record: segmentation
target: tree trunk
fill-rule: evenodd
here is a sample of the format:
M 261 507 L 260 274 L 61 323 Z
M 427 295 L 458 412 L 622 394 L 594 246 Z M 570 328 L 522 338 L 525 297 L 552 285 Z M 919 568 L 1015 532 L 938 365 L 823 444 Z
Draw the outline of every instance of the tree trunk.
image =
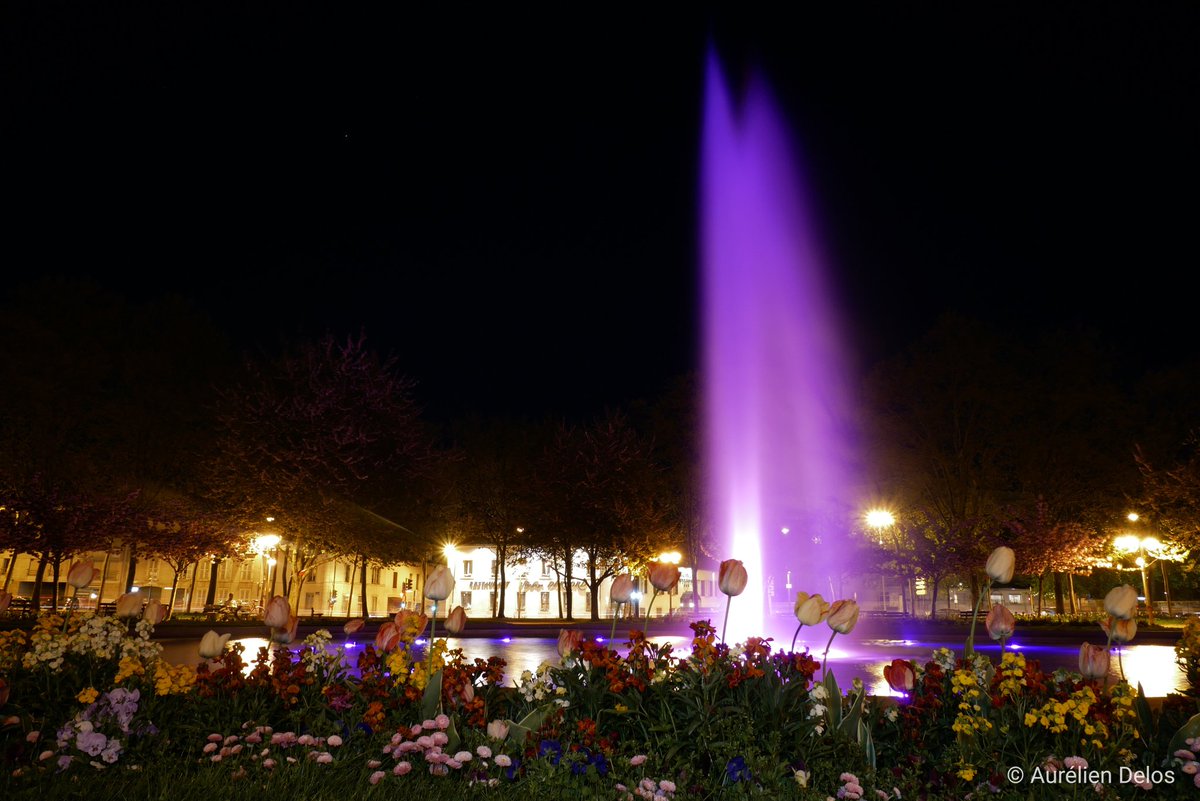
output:
M 135 584 L 136 571 L 137 565 L 137 559 L 136 554 L 132 546 L 130 546 L 129 557 L 127 567 L 126 579 L 125 579 L 123 592 L 126 593 L 130 592 Z
M 572 555 L 568 549 L 565 560 L 564 569 L 565 582 L 562 589 L 565 599 L 565 620 L 574 620 L 573 613 L 573 593 L 572 589 L 573 577 L 573 562 Z
M 1068 573 L 1068 580 L 1071 609 L 1073 615 L 1080 613 L 1078 598 L 1075 591 L 1073 579 L 1074 578 L 1073 573 Z
M 173 573 L 172 588 L 169 604 L 167 608 L 167 617 L 169 618 L 173 613 L 178 591 L 178 581 L 180 569 L 177 565 L 172 564 Z
M 291 546 L 288 546 L 284 551 L 282 565 L 277 565 L 277 569 L 282 577 L 282 594 L 285 599 L 289 598 L 291 586 L 290 566 Z
M 361 556 L 362 562 L 362 570 L 360 578 L 360 587 L 362 611 L 364 619 L 369 619 L 370 615 L 368 606 L 367 589 L 367 558 L 365 554 Z
M 192 564 L 191 579 L 188 596 L 187 606 L 185 611 L 189 613 L 191 612 L 194 599 L 194 593 L 200 560 L 197 560 Z
M 37 568 L 32 599 L 32 610 L 35 615 L 39 615 L 41 610 L 41 593 L 42 583 L 45 575 L 45 571 L 48 560 L 47 555 L 44 553 L 39 556 L 38 568 Z
M 1056 614 L 1061 616 L 1065 614 L 1065 607 L 1064 600 L 1065 592 L 1061 572 L 1057 571 L 1053 573 L 1053 577 L 1056 606 Z
M 216 601 L 216 596 L 218 575 L 218 571 L 220 560 L 214 559 L 211 562 L 210 573 L 205 603 L 205 607 L 211 607 L 215 605 Z
M 1166 604 L 1166 609 L 1168 616 L 1173 615 L 1172 604 L 1170 592 L 1166 562 L 1164 560 L 1160 560 L 1160 566 L 1163 578 L 1164 592 Z
M 52 587 L 52 601 L 51 606 L 53 612 L 57 613 L 59 606 L 60 570 L 62 556 L 56 554 L 51 563 L 52 567 L 53 586 Z
M 1037 584 L 1038 589 L 1037 596 L 1037 616 L 1040 618 L 1042 614 L 1043 602 L 1043 587 L 1044 573 L 1039 573 Z
M 103 602 L 104 598 L 104 592 L 106 587 L 108 568 L 110 563 L 111 553 L 111 547 L 106 550 L 105 558 L 102 569 L 101 582 L 97 598 L 97 610 Z
M 352 614 L 353 605 L 354 582 L 356 577 L 357 563 L 357 557 L 352 562 L 352 570 L 347 582 L 349 587 L 346 607 L 348 616 Z
M 929 619 L 932 620 L 936 619 L 936 600 L 940 583 L 940 575 L 938 576 L 930 577 L 931 585 L 930 591 L 931 593 L 931 607 L 929 615 Z
M 16 557 L 18 554 L 15 548 L 11 552 L 11 556 L 5 575 L 3 586 L 3 591 L 8 591 L 13 574 L 15 565 Z
M 593 621 L 600 621 L 598 599 L 599 601 L 599 583 L 596 576 L 596 560 L 594 552 L 589 552 L 588 557 L 588 588 L 591 599 L 591 611 L 589 619 Z

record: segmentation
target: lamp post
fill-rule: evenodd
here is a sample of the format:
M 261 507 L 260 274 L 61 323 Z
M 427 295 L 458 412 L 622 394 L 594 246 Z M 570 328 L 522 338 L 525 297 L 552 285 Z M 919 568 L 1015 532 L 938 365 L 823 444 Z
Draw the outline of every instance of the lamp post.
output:
M 887 509 L 875 508 L 867 511 L 864 515 L 867 525 L 876 530 L 877 544 L 882 548 L 884 544 L 884 531 L 895 524 L 895 515 Z M 886 575 L 881 573 L 881 607 L 886 606 Z M 902 614 L 905 610 L 907 599 L 907 581 L 902 591 Z
M 1140 538 L 1135 535 L 1129 534 L 1115 538 L 1113 544 L 1116 549 L 1127 554 L 1137 553 L 1134 563 L 1139 571 L 1141 576 L 1143 587 L 1143 594 L 1146 601 L 1148 621 L 1152 626 L 1154 622 L 1154 606 L 1149 584 L 1149 578 L 1147 569 L 1157 558 L 1148 562 L 1146 556 L 1154 549 L 1161 547 L 1161 543 L 1155 538 Z

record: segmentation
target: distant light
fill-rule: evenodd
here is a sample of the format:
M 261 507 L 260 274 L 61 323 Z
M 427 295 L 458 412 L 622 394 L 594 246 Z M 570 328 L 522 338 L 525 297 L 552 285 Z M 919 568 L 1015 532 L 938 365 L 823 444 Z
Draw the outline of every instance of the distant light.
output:
M 630 596 L 632 600 L 639 600 L 642 596 L 641 591 L 634 590 Z
M 137 586 L 132 586 L 130 591 L 133 593 L 138 593 L 141 589 Z
M 89 597 L 94 600 L 98 597 L 98 596 L 96 592 L 92 592 Z
M 867 511 L 865 516 L 867 524 L 874 528 L 883 528 L 893 525 L 895 521 L 894 515 L 889 511 L 885 509 L 878 509 L 872 509 Z
M 512 638 L 508 637 L 503 637 L 502 639 L 501 637 L 501 642 L 506 643 L 510 643 Z
M 676 551 L 660 553 L 657 561 L 669 564 L 679 564 L 682 555 Z
M 1127 519 L 1132 522 L 1137 522 L 1139 519 L 1139 514 L 1135 512 L 1131 512 L 1127 514 Z
M 784 535 L 786 535 L 790 533 L 790 528 L 785 526 L 780 529 L 781 533 Z
M 598 643 L 602 643 L 606 640 L 601 636 L 596 636 L 593 640 Z

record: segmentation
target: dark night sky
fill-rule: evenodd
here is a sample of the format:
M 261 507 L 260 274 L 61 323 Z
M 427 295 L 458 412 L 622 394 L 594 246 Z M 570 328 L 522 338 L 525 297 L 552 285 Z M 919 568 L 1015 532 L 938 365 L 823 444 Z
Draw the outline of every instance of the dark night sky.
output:
M 135 298 L 182 292 L 243 342 L 363 328 L 376 346 L 397 355 L 431 405 L 524 413 L 583 411 L 652 393 L 696 364 L 697 165 L 704 57 L 712 41 L 732 76 L 763 73 L 790 119 L 860 356 L 868 364 L 921 332 L 948 308 L 1034 329 L 1076 324 L 1098 328 L 1127 347 L 1135 367 L 1192 355 L 1200 130 L 1200 6 L 1194 3 L 797 4 L 784 16 L 765 3 L 667 13 L 617 4 L 481 12 L 457 4 L 444 13 L 288 3 L 70 3 L 41 0 L 9 4 L 0 40 L 6 274 L 18 279 L 49 274 L 85 275 Z

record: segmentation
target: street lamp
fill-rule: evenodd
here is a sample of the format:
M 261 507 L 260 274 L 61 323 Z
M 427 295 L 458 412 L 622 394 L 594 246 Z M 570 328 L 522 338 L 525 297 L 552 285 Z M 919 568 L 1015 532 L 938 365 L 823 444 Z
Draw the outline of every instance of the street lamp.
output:
M 884 543 L 883 533 L 885 529 L 889 528 L 895 524 L 895 515 L 887 509 L 875 508 L 867 511 L 864 516 L 867 525 L 876 530 L 878 546 L 883 547 Z M 881 607 L 886 606 L 886 575 L 881 572 Z M 902 613 L 907 600 L 907 581 L 902 591 Z

